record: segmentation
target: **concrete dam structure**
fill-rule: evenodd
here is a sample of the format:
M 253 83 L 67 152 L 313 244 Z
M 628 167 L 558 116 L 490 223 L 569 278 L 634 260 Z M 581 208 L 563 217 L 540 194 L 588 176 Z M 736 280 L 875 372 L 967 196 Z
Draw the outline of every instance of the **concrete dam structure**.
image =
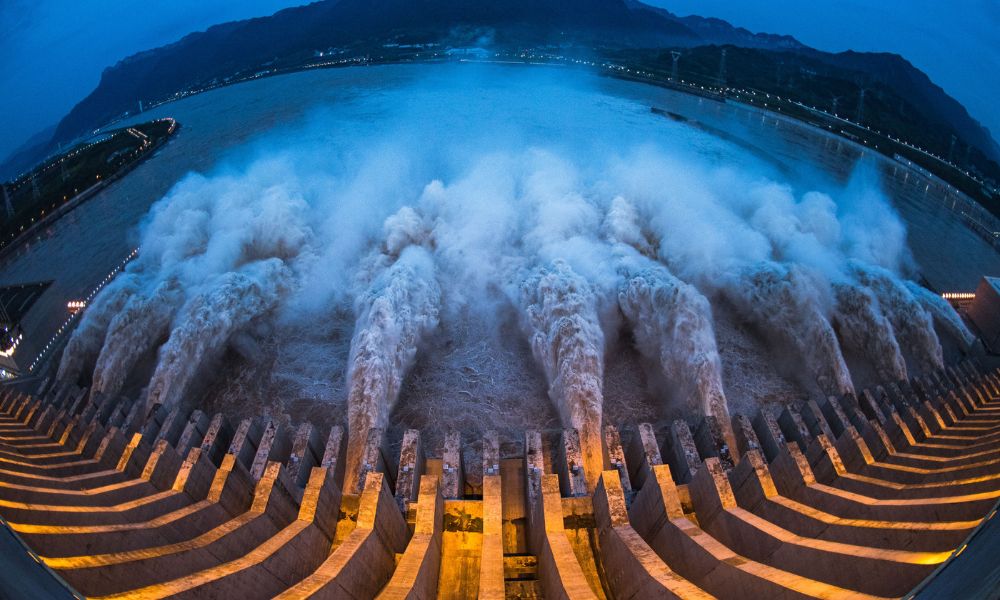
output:
M 307 422 L 293 429 L 257 419 L 233 422 L 224 415 L 158 407 L 147 414 L 143 402 L 91 393 L 74 385 L 48 380 L 34 389 L 5 388 L 0 399 L 0 511 L 5 529 L 21 537 L 36 568 L 21 572 L 25 587 L 38 579 L 54 595 L 117 598 L 790 598 L 947 597 L 965 561 L 980 560 L 975 533 L 994 526 L 1000 487 L 1000 374 L 970 360 L 923 377 L 784 407 L 779 415 L 765 408 L 754 415 L 734 414 L 726 425 L 713 415 L 659 429 L 649 424 L 602 428 L 603 471 L 589 474 L 577 430 L 524 431 L 523 456 L 507 458 L 495 432 L 475 441 L 450 432 L 440 448 L 424 448 L 419 430 L 406 431 L 398 456 L 388 456 L 380 429 L 368 430 L 356 484 L 347 484 L 347 436 L 339 425 L 322 432 Z M 462 446 L 482 442 L 482 484 L 464 477 Z M 978 579 L 961 578 L 973 595 Z

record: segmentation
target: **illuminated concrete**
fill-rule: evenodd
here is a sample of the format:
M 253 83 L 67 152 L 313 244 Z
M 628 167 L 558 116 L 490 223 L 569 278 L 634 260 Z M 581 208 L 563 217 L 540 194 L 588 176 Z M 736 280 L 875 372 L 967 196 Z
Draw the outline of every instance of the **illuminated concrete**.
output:
M 973 555 L 965 537 L 982 526 L 1000 497 L 1000 379 L 963 364 L 962 368 L 836 398 L 813 399 L 752 415 L 733 415 L 730 430 L 714 420 L 676 421 L 659 431 L 649 424 L 602 428 L 605 471 L 587 474 L 576 430 L 525 433 L 522 458 L 503 456 L 499 435 L 488 431 L 481 443 L 482 481 L 466 473 L 462 444 L 472 444 L 453 431 L 440 449 L 423 447 L 419 430 L 406 431 L 397 461 L 387 461 L 381 431 L 370 432 L 362 451 L 361 494 L 342 494 L 347 434 L 336 426 L 325 435 L 306 422 L 291 429 L 269 420 L 248 419 L 234 425 L 224 416 L 179 409 L 154 411 L 145 421 L 133 401 L 89 396 L 71 385 L 55 385 L 41 398 L 9 393 L 0 396 L 0 513 L 11 519 L 8 528 L 38 552 L 38 559 L 87 596 L 118 598 L 216 597 L 495 598 L 708 598 L 899 597 L 930 576 L 921 593 L 931 594 Z

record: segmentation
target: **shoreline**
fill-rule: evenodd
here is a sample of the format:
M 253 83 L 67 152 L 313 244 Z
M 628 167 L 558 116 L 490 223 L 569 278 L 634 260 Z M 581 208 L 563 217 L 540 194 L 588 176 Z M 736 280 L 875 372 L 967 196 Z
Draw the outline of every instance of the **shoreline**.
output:
M 41 231 L 50 226 L 108 187 L 127 175 L 144 162 L 152 157 L 175 136 L 181 124 L 175 121 L 175 128 L 173 132 L 155 142 L 152 147 L 141 156 L 124 167 L 114 174 L 82 191 L 36 222 L 22 232 L 10 242 L 0 248 L 0 263 L 5 260 L 13 253 L 27 243 Z
M 345 59 L 338 62 L 313 63 L 262 71 L 188 91 L 178 92 L 164 100 L 150 103 L 143 112 L 180 100 L 218 89 L 267 78 L 294 74 L 319 69 L 334 69 L 390 65 L 466 63 L 471 64 L 491 64 L 502 66 L 578 68 L 599 76 L 648 85 L 718 102 L 755 110 L 777 118 L 782 118 L 834 136 L 839 139 L 873 151 L 918 173 L 926 169 L 931 174 L 930 180 L 941 182 L 953 192 L 966 198 L 996 222 L 996 231 L 1000 233 L 1000 216 L 995 215 L 977 198 L 965 191 L 956 183 L 929 170 L 935 166 L 907 156 L 902 156 L 910 165 L 896 157 L 902 150 L 914 152 L 939 166 L 962 171 L 957 167 L 924 150 L 871 128 L 808 106 L 789 98 L 770 97 L 793 108 L 813 115 L 817 120 L 800 117 L 764 104 L 755 103 L 748 97 L 756 92 L 741 91 L 748 99 L 744 99 L 738 91 L 728 95 L 724 89 L 719 90 L 689 82 L 666 79 L 640 69 L 609 62 L 599 62 L 532 54 L 526 56 L 497 54 L 489 58 L 477 58 L 459 55 L 421 58 L 405 57 L 372 61 L 360 58 Z M 95 129 L 85 139 L 104 133 L 110 127 L 129 122 L 137 116 L 132 114 L 118 117 Z M 976 232 L 1000 253 L 1000 236 L 987 237 L 989 232 Z M 965 178 L 976 186 L 983 184 L 966 173 Z M 880 138 L 881 142 L 865 140 L 862 135 Z M 880 145 L 898 145 L 893 153 L 892 148 L 882 149 Z M 843 129 L 857 129 L 856 135 Z M 972 218 L 962 214 L 963 221 Z M 817 121 L 826 120 L 830 123 L 822 124 Z

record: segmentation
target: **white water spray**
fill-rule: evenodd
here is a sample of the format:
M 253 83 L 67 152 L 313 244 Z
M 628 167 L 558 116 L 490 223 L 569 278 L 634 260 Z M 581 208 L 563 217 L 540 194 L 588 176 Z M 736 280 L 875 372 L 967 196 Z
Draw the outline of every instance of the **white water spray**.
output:
M 765 336 L 775 340 L 785 347 L 794 349 L 802 358 L 821 391 L 827 394 L 853 393 L 853 385 L 835 334 L 813 286 L 808 281 L 808 277 L 799 267 L 770 263 L 763 263 L 742 270 L 736 275 L 733 284 L 722 289 L 727 298 L 755 323 Z
M 397 400 L 403 379 L 412 366 L 422 340 L 437 327 L 441 298 L 441 292 L 436 278 L 434 260 L 421 243 L 426 243 L 429 234 L 422 220 L 415 211 L 407 207 L 387 219 L 384 229 L 384 246 L 365 261 L 361 278 L 368 286 L 355 302 L 356 322 L 348 364 L 348 424 L 349 436 L 344 490 L 355 490 L 360 484 L 361 459 L 368 432 L 374 428 L 385 428 L 389 416 Z
M 256 318 L 274 309 L 290 285 L 290 274 L 281 259 L 269 259 L 245 265 L 237 271 L 223 274 L 210 290 L 191 299 L 180 314 L 167 342 L 160 350 L 158 364 L 149 384 L 146 404 L 148 410 L 158 403 L 171 409 L 184 399 L 200 367 L 210 360 L 217 359 L 232 336 L 246 327 Z
M 76 383 L 92 361 L 97 358 L 103 347 L 110 323 L 140 286 L 137 275 L 129 269 L 117 276 L 114 280 L 98 293 L 91 304 L 85 311 L 78 325 L 67 343 L 63 353 L 57 373 L 57 381 L 70 381 Z
M 881 307 L 891 323 L 900 347 L 907 350 L 917 362 L 917 368 L 923 372 L 943 369 L 943 352 L 933 325 L 933 319 L 902 282 L 885 269 L 864 264 L 857 261 L 851 261 L 850 266 L 859 282 L 869 288 L 878 300 Z
M 907 379 L 906 365 L 892 326 L 871 291 L 855 283 L 833 283 L 835 302 L 833 321 L 842 342 L 849 348 L 859 353 L 869 361 L 882 381 L 898 381 Z
M 111 321 L 105 341 L 94 370 L 91 393 L 113 396 L 120 393 L 131 371 L 143 355 L 155 347 L 169 332 L 171 323 L 183 299 L 183 293 L 176 278 L 170 277 L 160 283 L 150 296 L 139 293 L 133 295 Z
M 613 200 L 604 222 L 604 228 L 609 241 L 615 244 L 619 259 L 618 270 L 623 279 L 618 291 L 618 305 L 632 329 L 639 352 L 659 366 L 662 374 L 677 396 L 684 399 L 691 415 L 714 415 L 726 432 L 730 432 L 730 418 L 722 382 L 722 366 L 716 343 L 710 303 L 696 288 L 678 279 L 663 265 L 647 258 L 656 254 L 649 234 L 641 229 L 639 211 L 620 195 Z
M 599 322 L 597 297 L 592 286 L 563 261 L 555 260 L 550 265 L 537 268 L 526 276 L 520 286 L 520 302 L 522 309 L 522 322 L 535 358 L 543 368 L 549 384 L 549 394 L 560 413 L 563 423 L 579 432 L 588 484 L 593 487 L 603 468 L 601 433 L 603 397 L 604 335 Z
M 911 281 L 906 281 L 906 287 L 925 310 L 932 316 L 935 321 L 957 341 L 962 344 L 964 350 L 969 349 L 976 342 L 976 337 L 967 327 L 950 303 L 941 296 Z

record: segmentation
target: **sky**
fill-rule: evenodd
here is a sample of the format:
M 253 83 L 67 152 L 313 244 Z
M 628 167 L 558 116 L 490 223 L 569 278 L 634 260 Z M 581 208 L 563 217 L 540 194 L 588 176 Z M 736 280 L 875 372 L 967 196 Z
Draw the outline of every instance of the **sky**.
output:
M 270 14 L 285 7 L 304 3 L 297 0 L 0 0 L 0 91 L 0 161 L 35 133 L 54 124 L 95 87 L 104 68 L 135 52 L 160 46 L 217 23 Z M 825 51 L 859 50 L 896 52 L 904 56 L 970 109 L 970 113 L 1000 137 L 1000 113 L 993 98 L 1000 90 L 1000 1 L 988 0 L 810 0 L 646 0 L 681 15 L 694 14 L 719 17 L 750 30 L 789 34 L 809 45 Z
M 97 86 L 103 69 L 134 53 L 173 42 L 189 33 L 205 29 L 213 24 L 271 14 L 283 8 L 305 2 L 290 0 L 0 0 L 0 90 L 5 91 L 0 96 L 0 161 L 35 133 L 54 124 Z

